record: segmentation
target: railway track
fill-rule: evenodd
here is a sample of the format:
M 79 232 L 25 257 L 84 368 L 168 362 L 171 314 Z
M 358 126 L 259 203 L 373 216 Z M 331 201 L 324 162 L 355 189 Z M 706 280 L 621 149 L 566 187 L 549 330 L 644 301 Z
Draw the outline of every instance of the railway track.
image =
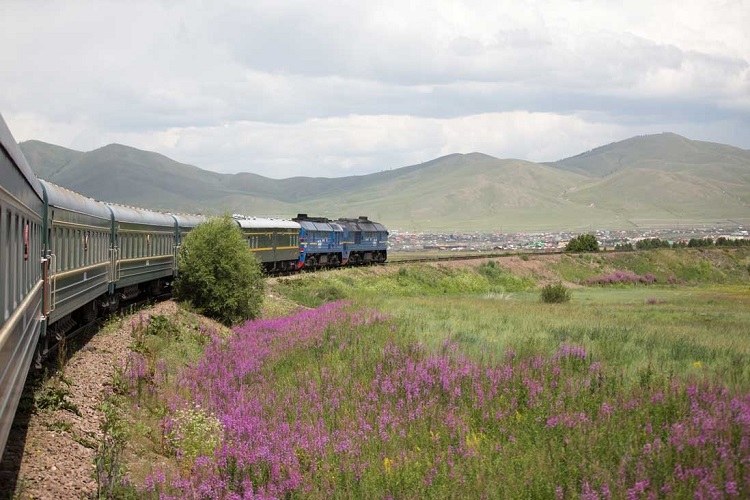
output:
M 499 258 L 519 256 L 553 255 L 567 253 L 563 250 L 551 250 L 549 251 L 540 251 L 520 252 L 514 251 L 492 252 L 473 254 L 452 255 L 442 256 L 432 256 L 411 258 L 398 256 L 389 256 L 389 260 L 383 265 L 396 265 L 412 263 L 425 262 L 457 261 L 466 260 L 476 260 L 492 258 Z

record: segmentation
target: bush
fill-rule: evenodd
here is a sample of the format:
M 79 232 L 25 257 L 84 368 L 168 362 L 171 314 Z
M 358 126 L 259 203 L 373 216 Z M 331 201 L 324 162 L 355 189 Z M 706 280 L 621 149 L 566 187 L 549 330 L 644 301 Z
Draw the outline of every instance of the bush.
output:
M 175 282 L 175 296 L 181 300 L 187 300 L 199 312 L 230 326 L 244 320 L 257 317 L 260 313 L 264 292 L 263 275 L 259 264 L 254 255 L 249 251 L 240 229 L 231 217 L 226 216 L 208 221 L 198 226 L 187 235 L 179 251 L 177 268 L 178 276 Z
M 544 286 L 541 292 L 541 301 L 545 303 L 560 303 L 569 302 L 571 299 L 571 291 L 561 283 L 557 283 L 553 285 L 549 284 Z
M 599 252 L 599 245 L 595 236 L 590 234 L 583 234 L 571 239 L 566 246 L 565 250 L 572 252 Z

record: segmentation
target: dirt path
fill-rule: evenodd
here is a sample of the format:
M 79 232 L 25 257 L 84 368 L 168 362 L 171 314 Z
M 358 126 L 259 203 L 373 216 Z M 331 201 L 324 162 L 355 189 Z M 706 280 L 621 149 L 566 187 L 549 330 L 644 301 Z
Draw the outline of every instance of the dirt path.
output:
M 19 410 L 0 467 L 0 498 L 49 499 L 87 498 L 95 495 L 97 488 L 93 463 L 102 434 L 100 428 L 103 416 L 99 408 L 102 402 L 105 385 L 110 383 L 118 363 L 126 358 L 132 339 L 130 321 L 123 321 L 119 328 L 109 329 L 93 336 L 83 348 L 73 354 L 64 371 L 64 382 L 58 383 L 58 387 L 69 392 L 65 400 L 71 402 L 70 409 L 45 410 L 35 413 L 29 408 Z M 141 313 L 145 317 L 155 314 L 171 314 L 177 310 L 174 301 L 165 301 Z M 54 396 L 55 391 L 41 389 L 37 391 Z

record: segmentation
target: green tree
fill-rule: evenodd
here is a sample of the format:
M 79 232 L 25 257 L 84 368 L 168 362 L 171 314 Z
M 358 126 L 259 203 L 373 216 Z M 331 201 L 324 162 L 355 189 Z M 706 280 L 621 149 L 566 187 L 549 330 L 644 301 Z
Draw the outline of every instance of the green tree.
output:
M 234 220 L 227 215 L 221 218 L 216 218 L 199 225 L 187 234 L 179 251 L 177 267 L 179 275 L 175 281 L 175 297 L 190 302 L 199 312 L 215 319 L 228 326 L 259 315 L 264 295 L 264 284 L 262 271 L 260 265 L 253 254 L 249 252 L 241 231 Z
M 590 234 L 583 234 L 571 239 L 568 243 L 565 248 L 566 251 L 575 252 L 599 252 L 599 245 L 595 236 Z

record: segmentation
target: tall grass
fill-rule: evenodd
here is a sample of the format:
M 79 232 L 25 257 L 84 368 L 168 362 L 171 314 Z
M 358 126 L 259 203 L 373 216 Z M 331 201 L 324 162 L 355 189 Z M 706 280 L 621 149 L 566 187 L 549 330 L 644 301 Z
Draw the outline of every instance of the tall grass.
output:
M 281 294 L 305 306 L 314 307 L 328 302 L 356 296 L 380 297 L 385 296 L 411 297 L 428 296 L 451 296 L 469 294 L 511 293 L 528 290 L 534 286 L 534 281 L 529 278 L 516 276 L 493 260 L 474 268 L 453 268 L 443 265 L 405 265 L 394 270 L 388 269 L 376 275 L 370 269 L 345 269 L 340 271 L 307 275 L 301 278 L 280 279 L 276 289 Z
M 560 261 L 552 266 L 565 280 L 579 283 L 614 274 L 617 270 L 643 276 L 651 276 L 659 283 L 702 284 L 739 284 L 747 281 L 750 275 L 747 270 L 750 263 L 750 250 L 745 248 L 726 250 L 707 250 L 687 249 L 658 249 L 601 256 L 589 254 L 563 256 Z
M 522 495 L 535 498 L 747 497 L 750 493 L 750 301 L 747 286 L 576 288 L 571 302 L 553 305 L 541 303 L 530 279 L 515 277 L 497 263 L 471 269 L 427 266 L 405 267 L 391 271 L 356 269 L 279 281 L 271 292 L 284 297 L 282 308 L 266 307 L 270 312 L 291 310 L 291 301 L 314 307 L 279 318 L 252 321 L 227 333 L 202 326 L 181 312 L 174 329 L 160 317 L 136 330 L 137 352 L 123 365 L 115 389 L 131 402 L 130 412 L 139 446 L 150 459 L 132 465 L 131 492 L 137 496 L 171 498 L 311 497 L 382 498 L 515 498 Z M 581 267 L 604 266 L 603 261 L 591 261 Z
M 513 350 L 480 358 L 465 356 L 457 343 L 445 339 L 436 350 L 425 347 L 379 312 L 334 303 L 284 319 L 249 322 L 228 338 L 214 337 L 200 362 L 179 374 L 180 395 L 172 397 L 161 425 L 166 436 L 192 435 L 190 450 L 171 449 L 181 462 L 175 470 L 154 470 L 140 494 L 171 497 L 369 497 L 530 497 L 689 495 L 743 495 L 750 490 L 750 479 L 744 459 L 750 452 L 750 395 L 734 394 L 710 383 L 700 371 L 685 380 L 653 373 L 632 385 L 581 346 L 565 342 L 548 355 L 525 355 Z M 197 452 L 194 443 L 211 443 L 219 424 L 223 440 Z M 184 416 L 200 407 L 199 423 Z
M 584 346 L 601 360 L 618 369 L 629 379 L 635 379 L 648 368 L 685 377 L 695 373 L 694 362 L 701 361 L 704 370 L 732 388 L 750 389 L 750 296 L 740 289 L 694 289 L 684 290 L 662 289 L 576 289 L 571 302 L 554 306 L 539 302 L 536 293 L 518 294 L 509 300 L 479 297 L 414 298 L 407 301 L 388 298 L 368 302 L 389 313 L 401 327 L 429 346 L 436 348 L 446 338 L 454 339 L 463 351 L 475 357 L 486 353 L 497 355 L 508 348 L 530 355 L 542 354 L 547 355 L 566 342 Z M 659 303 L 649 303 L 656 296 Z

